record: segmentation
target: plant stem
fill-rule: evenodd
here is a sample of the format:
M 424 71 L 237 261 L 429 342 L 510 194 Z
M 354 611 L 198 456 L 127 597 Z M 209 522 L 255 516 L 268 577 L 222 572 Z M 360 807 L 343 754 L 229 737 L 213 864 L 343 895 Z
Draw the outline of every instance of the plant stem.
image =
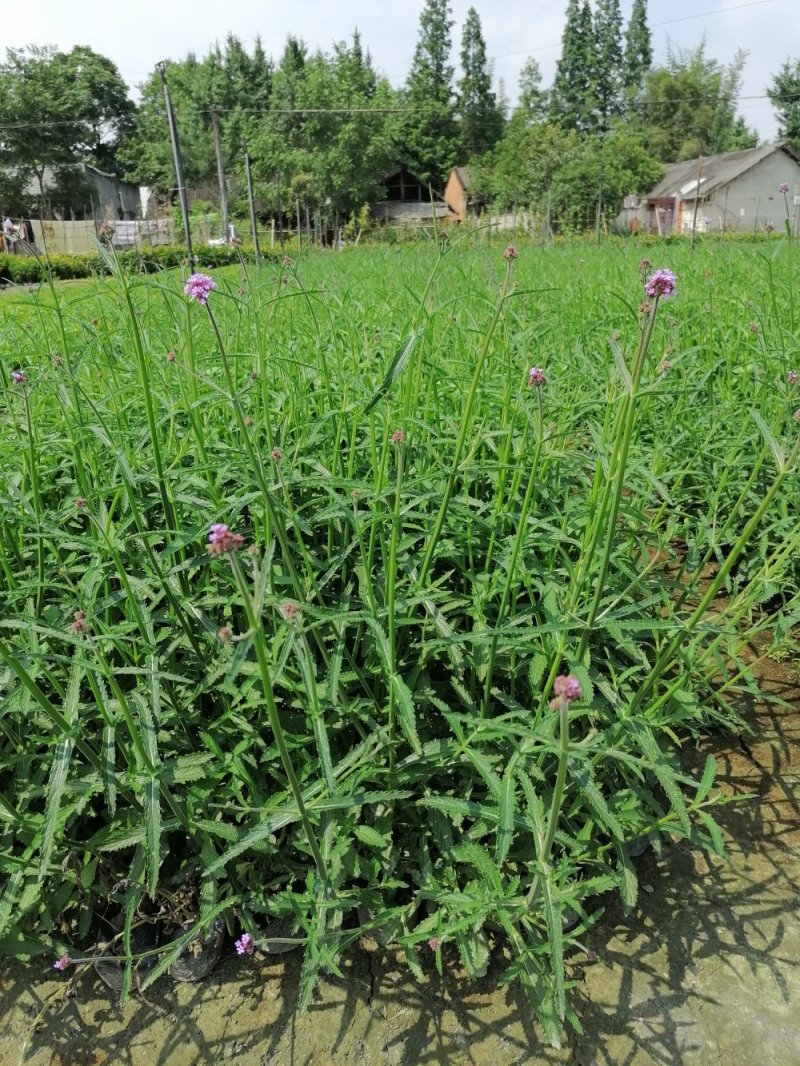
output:
M 270 725 L 286 776 L 293 794 L 315 864 L 323 884 L 328 884 L 327 870 L 303 800 L 301 787 L 292 763 L 274 696 L 269 659 L 262 622 L 256 611 L 246 580 L 236 555 L 232 552 L 229 557 L 233 573 L 240 593 L 255 647 L 262 687 Z

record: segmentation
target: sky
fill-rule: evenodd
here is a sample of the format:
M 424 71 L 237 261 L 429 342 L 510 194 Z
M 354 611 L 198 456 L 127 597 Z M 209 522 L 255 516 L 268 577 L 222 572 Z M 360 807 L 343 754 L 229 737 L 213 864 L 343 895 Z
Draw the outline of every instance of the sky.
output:
M 333 42 L 350 37 L 357 26 L 378 70 L 397 86 L 404 82 L 413 54 L 423 0 L 406 0 L 394 5 L 384 0 L 197 0 L 190 3 L 165 0 L 0 0 L 0 43 L 10 47 L 52 44 L 65 51 L 76 45 L 87 45 L 113 60 L 132 90 L 149 76 L 159 59 L 182 59 L 190 50 L 200 57 L 231 31 L 249 48 L 259 35 L 267 53 L 278 59 L 288 33 L 301 37 L 310 50 L 329 51 Z M 771 76 L 786 58 L 800 56 L 800 0 L 648 0 L 648 20 L 652 31 L 655 63 L 662 62 L 668 49 L 693 49 L 705 35 L 708 55 L 727 65 L 740 47 L 748 52 L 738 110 L 764 141 L 776 138 L 776 119 L 764 92 Z M 456 66 L 462 28 L 468 7 L 477 7 L 497 83 L 501 78 L 510 103 L 516 102 L 518 72 L 528 56 L 534 56 L 542 69 L 544 87 L 551 85 L 559 53 L 567 0 L 450 0 L 453 18 L 453 59 Z M 626 24 L 633 0 L 620 0 Z

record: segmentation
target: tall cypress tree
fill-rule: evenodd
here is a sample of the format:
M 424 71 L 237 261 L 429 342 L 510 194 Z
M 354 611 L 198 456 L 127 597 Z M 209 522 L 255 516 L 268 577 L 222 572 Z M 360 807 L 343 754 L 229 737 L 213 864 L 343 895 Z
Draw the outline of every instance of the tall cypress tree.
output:
M 548 93 L 541 88 L 542 74 L 538 63 L 534 57 L 528 57 L 521 68 L 518 84 L 519 109 L 523 113 L 526 125 L 538 124 L 545 121 L 547 116 Z
M 452 19 L 448 0 L 427 0 L 420 16 L 419 35 L 404 93 L 406 105 L 411 109 L 402 124 L 401 141 L 404 162 L 422 179 L 440 187 L 449 169 L 457 162 L 460 146 L 454 106 L 453 80 L 454 70 L 450 63 Z
M 602 133 L 606 131 L 612 119 L 623 113 L 623 74 L 622 19 L 618 0 L 597 0 L 597 7 L 594 21 L 595 47 L 596 52 L 594 85 L 597 109 L 597 126 Z
M 479 15 L 474 7 L 469 7 L 462 34 L 461 59 L 462 76 L 458 84 L 458 108 L 461 124 L 461 138 L 467 160 L 493 148 L 502 134 L 503 120 L 495 94 L 492 90 L 490 70 Z
M 800 59 L 787 59 L 776 73 L 766 91 L 777 115 L 779 136 L 787 141 L 795 151 L 800 151 Z
M 623 62 L 623 85 L 628 115 L 641 117 L 643 96 L 646 78 L 651 68 L 653 55 L 650 30 L 647 23 L 647 0 L 635 0 L 626 31 Z
M 568 0 L 565 28 L 562 37 L 562 49 L 551 94 L 550 111 L 551 121 L 565 129 L 574 129 L 580 132 L 587 132 L 593 128 L 595 120 L 595 79 L 596 53 L 593 21 L 589 0 Z

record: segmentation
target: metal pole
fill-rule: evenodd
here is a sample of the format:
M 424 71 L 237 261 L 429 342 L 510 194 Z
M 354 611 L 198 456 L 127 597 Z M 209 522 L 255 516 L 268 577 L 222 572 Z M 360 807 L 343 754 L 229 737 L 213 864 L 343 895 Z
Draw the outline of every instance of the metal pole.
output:
M 250 160 L 246 142 L 244 145 L 244 159 L 246 174 L 250 217 L 256 265 L 260 264 L 261 256 L 257 228 L 257 220 L 256 216 Z
M 223 228 L 223 234 L 226 244 L 230 241 L 230 222 L 228 208 L 227 191 L 222 151 L 219 112 L 216 107 L 212 107 L 211 114 L 214 138 L 221 209 Z
M 600 157 L 599 178 L 595 236 L 596 242 L 599 246 L 601 235 L 601 225 L 603 202 L 604 180 L 604 145 L 605 129 L 601 137 L 600 148 Z
M 276 188 L 277 208 L 279 240 L 282 252 L 284 249 L 284 235 L 281 198 L 281 171 L 276 172 Z
M 697 173 L 695 194 L 693 216 L 691 242 L 691 248 L 694 249 L 696 240 L 696 226 L 699 200 L 699 196 L 702 168 L 702 154 L 698 157 L 697 166 Z M 701 150 L 702 152 L 702 143 Z
M 177 127 L 166 77 L 166 63 L 162 61 L 156 65 L 163 84 L 169 129 L 173 152 L 178 190 L 185 232 L 185 237 L 190 265 L 194 266 L 195 260 L 193 252 L 189 219 L 188 201 Z

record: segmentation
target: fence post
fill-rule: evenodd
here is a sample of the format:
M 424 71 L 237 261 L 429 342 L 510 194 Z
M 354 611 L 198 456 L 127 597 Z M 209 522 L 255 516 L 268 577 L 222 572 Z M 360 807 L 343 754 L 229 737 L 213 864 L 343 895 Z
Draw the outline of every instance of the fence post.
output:
M 261 258 L 257 228 L 257 221 L 255 207 L 250 159 L 246 142 L 244 144 L 244 157 L 247 185 L 250 217 L 256 264 L 260 266 Z
M 162 61 L 156 65 L 163 85 L 169 129 L 176 172 L 176 176 L 185 232 L 185 236 L 190 266 L 194 267 L 195 261 L 192 244 L 189 217 L 188 200 L 177 128 L 166 76 L 166 62 Z

